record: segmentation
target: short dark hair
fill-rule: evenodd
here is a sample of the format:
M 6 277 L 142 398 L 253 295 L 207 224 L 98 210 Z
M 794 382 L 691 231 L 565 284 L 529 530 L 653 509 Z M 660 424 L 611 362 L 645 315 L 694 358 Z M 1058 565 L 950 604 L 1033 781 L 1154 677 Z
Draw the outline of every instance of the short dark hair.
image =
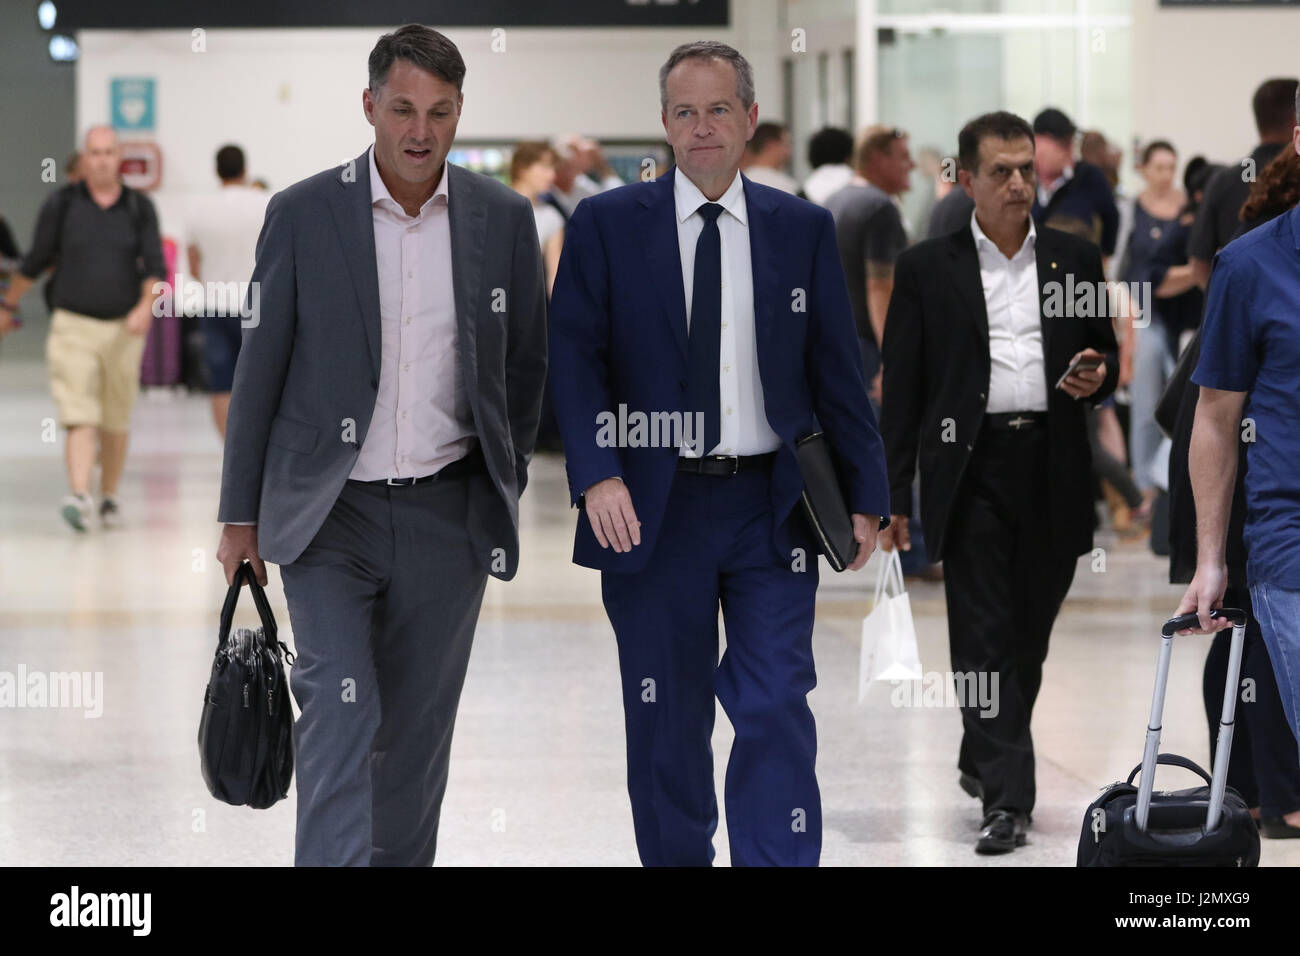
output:
M 751 66 L 742 54 L 734 48 L 724 43 L 706 40 L 684 43 L 674 49 L 660 69 L 658 78 L 662 110 L 667 111 L 667 78 L 672 69 L 684 59 L 721 59 L 732 65 L 737 77 L 737 96 L 746 111 L 755 101 L 753 74 Z
M 851 160 L 853 149 L 853 140 L 851 134 L 845 129 L 833 127 L 824 127 L 811 136 L 808 146 L 808 157 L 810 166 L 815 169 L 823 165 L 834 164 L 846 164 Z
M 1147 144 L 1142 153 L 1141 164 L 1144 166 L 1148 164 L 1155 153 L 1161 150 L 1168 151 L 1176 157 L 1178 152 L 1173 145 L 1168 140 L 1154 140 Z
M 959 166 L 974 175 L 978 172 L 980 144 L 986 138 L 1009 140 L 1026 138 L 1033 144 L 1035 130 L 1021 116 L 1005 111 L 996 111 L 981 115 L 968 122 L 961 130 L 958 137 L 958 156 Z
M 445 35 L 424 25 L 411 23 L 404 25 L 394 32 L 381 36 L 369 56 L 369 88 L 376 93 L 386 80 L 392 64 L 400 58 L 441 78 L 455 87 L 460 93 L 467 68 L 458 49 Z
M 1256 90 L 1252 99 L 1252 107 L 1258 132 L 1262 135 L 1276 134 L 1289 132 L 1300 115 L 1300 83 L 1294 78 L 1274 78 L 1265 81 Z
M 756 124 L 755 132 L 748 145 L 750 152 L 757 155 L 771 143 L 780 141 L 787 131 L 783 124 L 773 121 L 764 121 Z
M 1050 107 L 1043 110 L 1035 117 L 1032 127 L 1032 133 L 1050 136 L 1057 139 L 1066 140 L 1072 140 L 1077 131 L 1077 127 L 1067 114 L 1056 108 Z
M 216 155 L 216 171 L 219 178 L 223 180 L 237 179 L 245 174 L 245 155 L 242 149 L 237 145 L 229 144 L 220 148 Z

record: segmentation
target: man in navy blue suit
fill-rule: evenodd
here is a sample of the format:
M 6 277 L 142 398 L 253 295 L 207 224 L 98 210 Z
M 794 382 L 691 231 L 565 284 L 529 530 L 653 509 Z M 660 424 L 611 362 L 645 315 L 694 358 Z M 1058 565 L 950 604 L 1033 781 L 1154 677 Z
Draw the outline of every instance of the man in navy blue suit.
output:
M 580 504 L 573 561 L 602 571 L 603 601 L 618 641 L 627 735 L 628 783 L 638 850 L 645 865 L 709 865 L 718 818 L 711 746 L 717 696 L 736 730 L 724 788 L 731 857 L 735 865 L 816 865 L 821 845 L 820 797 L 815 775 L 816 733 L 806 696 L 815 684 L 812 638 L 818 572 L 816 541 L 798 505 L 803 486 L 795 453 L 795 441 L 822 430 L 834 450 L 859 549 L 850 569 L 865 565 L 889 502 L 882 442 L 868 401 L 856 332 L 830 214 L 820 207 L 750 181 L 739 173 L 739 161 L 758 120 L 750 65 L 737 51 L 721 43 L 696 42 L 676 48 L 659 73 L 662 120 L 677 165 L 653 181 L 628 185 L 581 201 L 570 221 L 552 295 L 550 352 L 555 402 L 573 503 Z M 727 650 L 718 660 L 718 606 L 726 624 Z

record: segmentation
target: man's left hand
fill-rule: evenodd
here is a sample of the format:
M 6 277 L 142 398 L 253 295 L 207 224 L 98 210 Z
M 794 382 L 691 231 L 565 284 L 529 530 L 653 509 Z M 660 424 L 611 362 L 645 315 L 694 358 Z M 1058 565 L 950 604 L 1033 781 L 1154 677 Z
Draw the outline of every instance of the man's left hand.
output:
M 855 539 L 858 543 L 857 555 L 853 562 L 847 566 L 847 570 L 855 571 L 863 567 L 868 561 L 876 546 L 877 537 L 879 526 L 879 516 L 854 513 L 852 517 Z
M 148 333 L 152 320 L 152 314 L 150 306 L 143 306 L 137 305 L 128 314 L 126 320 L 126 331 L 132 335 L 142 336 Z
M 1091 396 L 1100 388 L 1106 378 L 1106 367 L 1104 359 L 1096 369 L 1089 371 L 1081 369 L 1067 376 L 1060 387 L 1068 394 L 1077 399 Z M 1089 357 L 1102 358 L 1102 354 L 1093 349 L 1089 348 L 1076 354 L 1070 361 L 1071 365 L 1081 357 Z

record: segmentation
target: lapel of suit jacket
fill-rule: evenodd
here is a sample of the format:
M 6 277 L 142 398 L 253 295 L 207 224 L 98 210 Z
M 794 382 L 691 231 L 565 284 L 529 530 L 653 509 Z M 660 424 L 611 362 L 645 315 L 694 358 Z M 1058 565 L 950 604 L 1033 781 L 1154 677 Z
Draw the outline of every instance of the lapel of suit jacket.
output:
M 340 188 L 331 193 L 330 207 L 339 236 L 347 271 L 355 292 L 369 352 L 374 380 L 378 381 L 380 372 L 381 342 L 380 310 L 370 182 L 369 157 L 367 150 L 349 164 L 345 164 L 336 181 Z
M 988 358 L 989 332 L 986 299 L 983 287 L 978 253 L 972 229 L 968 226 L 952 234 L 950 238 L 949 252 L 953 262 L 953 282 L 959 297 L 976 323 L 984 344 L 983 355 Z
M 1057 319 L 1048 315 L 1044 307 L 1051 291 L 1047 287 L 1049 283 L 1054 283 L 1058 286 L 1063 286 L 1064 267 L 1058 258 L 1060 251 L 1049 229 L 1036 226 L 1035 253 L 1039 295 L 1038 299 L 1044 364 L 1044 370 L 1051 367 L 1049 359 L 1049 344 L 1057 323 Z M 1058 300 L 1063 302 L 1064 288 L 1058 290 Z
M 448 207 L 458 347 L 465 391 L 477 421 L 477 378 L 476 339 L 479 292 L 482 281 L 486 239 L 486 210 L 478 194 L 478 185 L 469 171 L 447 162 L 445 173 L 448 177 Z M 514 303 L 507 303 L 507 308 L 513 307 Z
M 651 283 L 666 313 L 671 332 L 683 359 L 687 360 L 687 325 L 684 290 L 673 186 L 676 171 L 675 166 L 650 184 L 650 188 L 641 190 L 639 197 L 639 226 Z
M 775 328 L 775 316 L 778 301 L 790 302 L 775 287 L 779 277 L 778 240 L 780 234 L 779 205 L 774 197 L 753 188 L 751 181 L 742 175 L 747 211 L 753 281 L 753 299 L 755 334 L 761 380 L 764 357 L 770 354 L 771 336 Z M 804 290 L 805 299 L 812 294 L 812 290 Z M 793 295 L 793 290 L 786 290 L 785 296 Z

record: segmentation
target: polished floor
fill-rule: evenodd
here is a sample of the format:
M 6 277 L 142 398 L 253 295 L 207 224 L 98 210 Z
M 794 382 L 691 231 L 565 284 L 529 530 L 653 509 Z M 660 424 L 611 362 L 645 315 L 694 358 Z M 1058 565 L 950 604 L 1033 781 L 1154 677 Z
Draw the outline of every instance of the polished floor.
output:
M 285 865 L 293 861 L 294 799 L 263 811 L 227 807 L 209 797 L 199 773 L 195 734 L 225 586 L 215 555 L 221 450 L 204 398 L 155 393 L 140 398 L 123 487 L 124 528 L 74 535 L 56 514 L 64 486 L 61 440 L 43 441 L 43 421 L 54 413 L 40 362 L 5 359 L 0 370 L 0 671 L 103 673 L 102 716 L 71 708 L 0 708 L 0 865 Z M 857 575 L 823 572 L 815 638 L 819 683 L 810 700 L 818 722 L 824 865 L 1072 866 L 1084 809 L 1103 785 L 1125 775 L 1140 760 L 1160 623 L 1182 592 L 1164 582 L 1164 565 L 1140 544 L 1119 544 L 1103 534 L 1101 560 L 1084 558 L 1056 628 L 1035 720 L 1039 801 L 1028 845 L 1007 857 L 981 858 L 973 853 L 979 806 L 961 792 L 956 781 L 957 712 L 941 706 L 893 706 L 889 684 L 876 685 L 859 705 L 857 691 L 861 619 L 869 608 L 875 561 Z M 600 604 L 598 575 L 569 563 L 573 519 L 559 458 L 538 458 L 522 506 L 522 568 L 514 583 L 490 581 L 460 711 L 440 834 L 438 865 L 637 865 L 627 794 L 615 644 Z M 1164 748 L 1206 762 L 1208 742 L 1200 690 L 1204 638 L 1177 645 L 1166 710 Z M 910 590 L 925 671 L 948 671 L 943 588 L 928 583 Z M 1262 865 L 1300 865 L 1300 841 L 1264 841 Z M 720 707 L 714 743 L 719 788 L 732 733 Z M 270 595 L 284 634 L 291 634 L 277 572 L 272 565 Z M 717 864 L 728 862 L 725 819 L 717 833 Z M 1180 771 L 1171 769 L 1168 786 L 1188 786 Z M 252 623 L 252 606 L 241 609 L 236 623 Z

